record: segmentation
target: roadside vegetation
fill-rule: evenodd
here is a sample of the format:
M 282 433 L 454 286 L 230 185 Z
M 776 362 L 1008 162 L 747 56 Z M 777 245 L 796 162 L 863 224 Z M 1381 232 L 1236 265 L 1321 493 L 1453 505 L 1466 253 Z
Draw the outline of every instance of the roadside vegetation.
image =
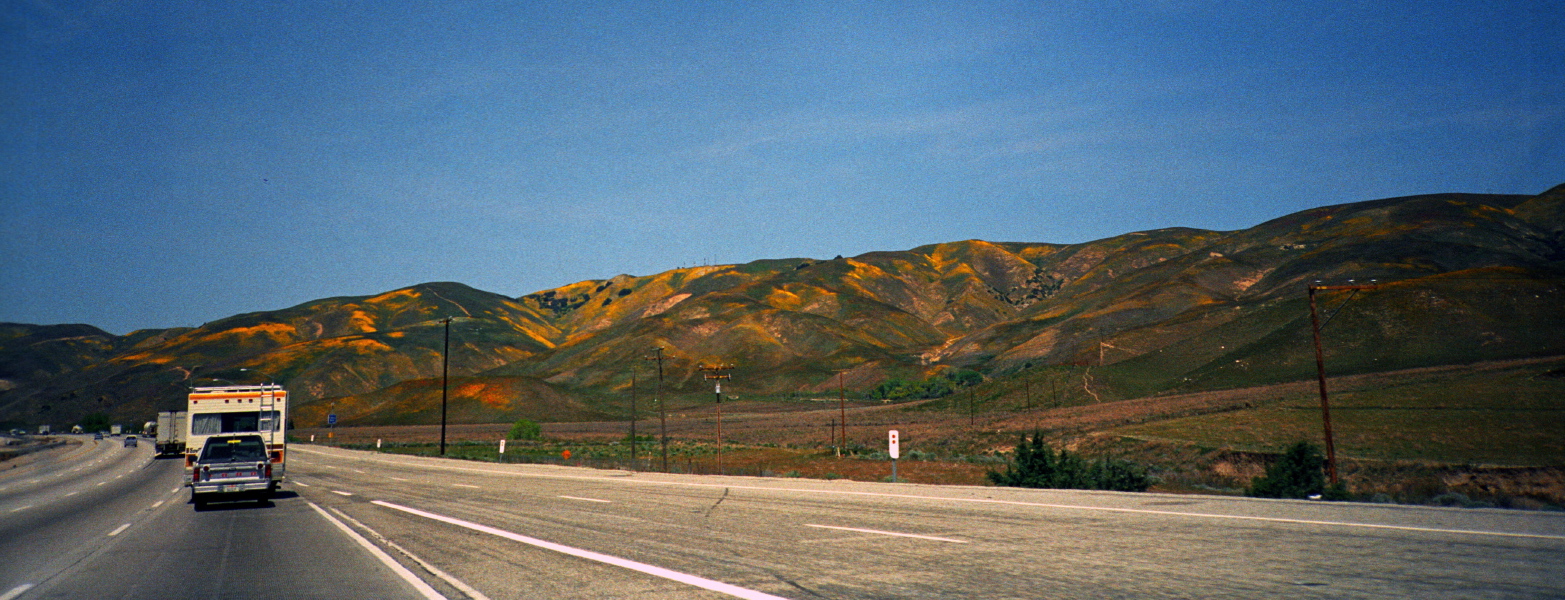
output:
M 1271 493 L 1261 480 L 1303 440 L 1320 447 L 1320 411 L 1313 381 L 1116 401 L 1091 379 L 1103 400 L 1095 402 L 1083 387 L 1087 368 L 1039 367 L 1031 379 L 988 380 L 941 399 L 848 403 L 849 432 L 839 457 L 840 416 L 835 403 L 796 397 L 776 402 L 754 397 L 725 405 L 723 472 L 730 474 L 881 481 L 891 472 L 885 445 L 886 429 L 900 429 L 903 440 L 898 479 L 915 483 L 994 485 L 989 472 L 1005 478 L 1018 458 L 1017 437 L 1027 431 L 1027 453 L 1041 442 L 1053 452 L 1052 465 L 1061 458 L 1110 457 L 1140 466 L 1151 481 L 1148 491 L 1236 496 Z M 1303 496 L 1346 497 L 1354 501 L 1550 510 L 1565 508 L 1565 426 L 1565 358 L 1333 378 L 1330 384 L 1341 493 L 1307 484 Z M 656 437 L 639 436 L 633 460 L 625 421 L 541 422 L 537 440 L 509 436 L 515 422 L 454 425 L 448 455 L 479 460 L 549 463 L 653 471 L 664 469 Z M 706 402 L 669 411 L 669 471 L 690 473 L 717 473 L 711 406 Z M 382 436 L 386 452 L 435 455 L 438 430 L 429 426 L 338 428 L 335 442 L 369 449 Z M 656 419 L 641 421 L 642 432 L 656 431 Z M 505 457 L 498 455 L 498 440 L 510 437 Z M 1492 401 L 1495 388 L 1506 389 L 1506 402 Z
M 1067 450 L 1056 450 L 1044 441 L 1042 435 L 1035 433 L 1030 440 L 1025 435 L 1018 443 L 1009 462 L 1004 471 L 989 470 L 986 475 L 991 483 L 1002 486 L 1065 489 L 1084 489 L 1139 492 L 1145 491 L 1154 483 L 1145 468 L 1126 460 L 1112 458 L 1086 459 Z

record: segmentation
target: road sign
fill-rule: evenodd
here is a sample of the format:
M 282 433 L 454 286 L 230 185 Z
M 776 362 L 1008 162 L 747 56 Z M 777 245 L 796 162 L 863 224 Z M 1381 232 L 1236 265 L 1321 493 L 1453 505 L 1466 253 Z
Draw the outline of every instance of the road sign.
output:
M 328 414 L 327 422 L 329 426 L 334 426 L 337 421 L 337 414 L 333 413 Z
M 889 435 L 889 454 L 892 459 L 899 459 L 899 434 L 897 430 L 890 430 Z

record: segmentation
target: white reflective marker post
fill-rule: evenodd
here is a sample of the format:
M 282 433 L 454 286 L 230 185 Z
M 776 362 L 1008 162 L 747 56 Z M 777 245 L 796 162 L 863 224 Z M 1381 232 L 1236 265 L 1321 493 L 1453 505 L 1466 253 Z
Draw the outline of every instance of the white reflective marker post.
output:
M 897 461 L 899 457 L 899 434 L 897 430 L 889 430 L 889 454 L 892 460 L 892 483 L 897 482 Z

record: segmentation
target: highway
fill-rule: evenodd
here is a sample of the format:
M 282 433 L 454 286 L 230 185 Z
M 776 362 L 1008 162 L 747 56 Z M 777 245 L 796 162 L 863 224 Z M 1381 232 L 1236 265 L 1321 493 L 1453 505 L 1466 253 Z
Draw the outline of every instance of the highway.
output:
M 0 599 L 33 598 L 389 598 L 427 597 L 320 515 L 296 494 L 286 493 L 265 507 L 255 503 L 214 505 L 213 509 L 197 513 L 189 502 L 181 459 L 156 459 L 150 443 L 127 449 L 121 439 L 92 440 L 90 436 L 69 436 L 82 442 L 80 446 L 55 450 L 33 463 L 0 475 Z
M 1256 598 L 1536 598 L 1565 596 L 1565 514 L 1168 495 L 865 483 L 774 478 L 676 476 L 536 465 L 507 465 L 386 455 L 294 443 L 291 450 L 289 491 L 267 506 L 236 504 L 198 513 L 185 500 L 178 461 L 153 461 L 148 450 L 89 448 L 49 472 L 100 461 L 68 475 L 5 476 L 0 482 L 0 598 L 311 598 Z M 98 495 L 73 504 L 59 495 L 73 491 Z M 27 549 L 46 541 L 49 552 Z

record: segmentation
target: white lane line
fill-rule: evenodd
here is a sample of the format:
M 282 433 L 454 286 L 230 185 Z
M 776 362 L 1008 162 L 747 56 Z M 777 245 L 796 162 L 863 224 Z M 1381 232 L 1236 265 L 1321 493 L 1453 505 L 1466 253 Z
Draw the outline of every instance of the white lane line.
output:
M 33 507 L 33 505 L 25 505 L 11 510 L 12 513 L 19 512 Z
M 367 550 L 385 565 L 393 570 L 406 582 L 412 586 L 425 598 L 429 600 L 447 600 L 445 596 L 441 594 L 426 583 L 383 551 L 343 523 L 312 502 L 306 502 L 309 506 L 356 542 Z
M 77 494 L 78 492 L 79 494 L 79 490 L 77 491 L 72 491 L 65 494 L 63 495 L 66 497 L 72 496 Z
M 590 498 L 561 495 L 559 498 L 575 500 L 582 501 L 602 503 L 612 503 L 612 501 Z
M 183 488 L 181 487 L 179 488 L 175 488 L 171 490 L 171 493 L 176 493 L 180 492 Z
M 1297 519 L 1252 516 L 1074 505 L 973 498 L 960 498 L 872 492 L 716 484 L 593 476 L 581 476 L 527 473 L 438 465 L 427 465 L 431 468 L 455 471 L 480 473 L 495 476 L 573 480 L 641 485 L 659 485 L 683 487 L 721 488 L 758 491 L 890 498 L 951 503 L 969 503 L 1130 514 L 1141 514 L 1195 518 L 1375 529 L 1429 533 L 1486 536 L 1565 541 L 1565 535 L 1422 527 L 1338 521 Z M 303 450 L 307 452 L 325 453 L 318 450 Z M 380 460 L 390 463 L 395 461 Z
M 31 589 L 35 584 L 23 584 L 15 587 L 0 596 L 0 600 L 13 600 L 17 598 L 22 594 Z
M 164 501 L 163 500 L 159 500 L 151 505 L 150 509 L 151 508 L 155 509 L 162 505 Z
M 396 477 L 392 477 L 388 476 L 388 478 L 397 481 L 402 482 L 406 482 L 410 480 L 402 478 Z
M 106 484 L 108 482 L 106 481 L 101 481 L 97 483 L 96 482 L 95 486 L 102 486 Z
M 374 504 L 457 526 L 577 557 L 641 572 L 658 577 L 748 600 L 787 600 L 780 597 L 741 587 L 642 563 L 550 542 L 479 524 L 382 501 L 376 500 Z
M 310 485 L 302 482 L 297 481 L 293 481 L 292 485 L 303 487 L 311 487 Z
M 358 469 L 350 469 L 352 468 L 348 469 L 353 472 L 363 474 L 367 474 L 366 472 Z
M 480 486 L 464 484 L 452 484 L 453 487 L 457 487 L 477 489 L 481 489 Z
M 125 530 L 130 527 L 131 523 L 125 523 L 120 526 L 108 534 L 108 537 L 113 537 L 117 535 Z
M 458 579 L 424 560 L 398 545 L 376 531 L 368 527 L 335 507 L 329 509 L 340 518 L 367 532 L 379 542 L 409 558 L 431 573 L 464 593 L 472 600 L 490 600 L 487 596 Z
M 335 490 L 333 490 L 333 493 L 343 496 L 353 496 L 354 494 L 350 492 Z
M 809 527 L 847 531 L 892 536 L 956 543 L 968 543 L 967 541 L 948 538 L 877 530 L 846 527 L 812 524 L 804 524 Z

